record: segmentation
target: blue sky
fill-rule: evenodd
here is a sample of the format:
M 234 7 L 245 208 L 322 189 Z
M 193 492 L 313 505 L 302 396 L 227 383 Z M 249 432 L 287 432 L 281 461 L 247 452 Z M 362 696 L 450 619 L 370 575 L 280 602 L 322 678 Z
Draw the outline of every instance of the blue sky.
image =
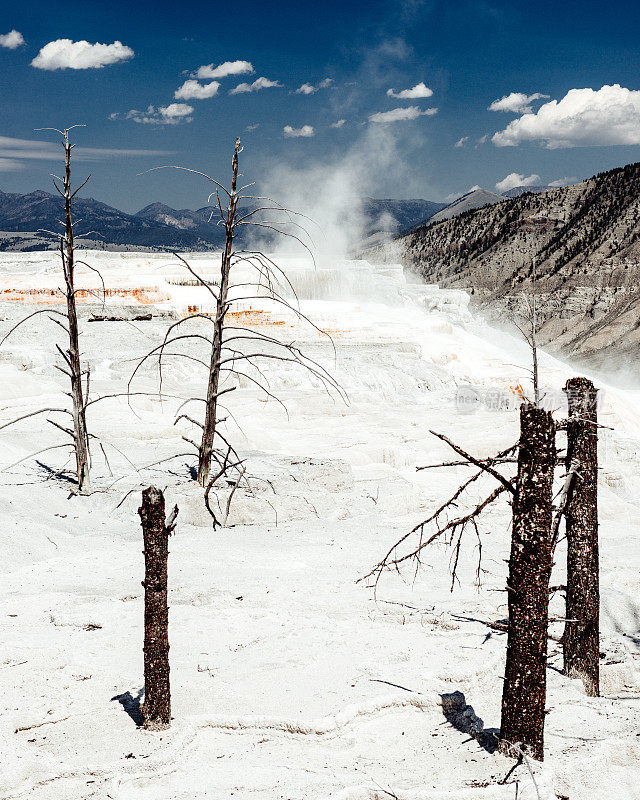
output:
M 363 190 L 376 197 L 418 197 L 441 200 L 477 185 L 490 189 L 523 181 L 547 183 L 576 180 L 640 158 L 640 8 L 632 2 L 493 2 L 489 0 L 362 1 L 204 3 L 128 2 L 32 2 L 2 5 L 0 16 L 0 190 L 19 192 L 48 187 L 47 173 L 56 168 L 51 134 L 34 134 L 34 128 L 86 123 L 77 133 L 78 177 L 90 170 L 93 179 L 84 193 L 131 212 L 156 199 L 178 208 L 203 206 L 207 188 L 194 178 L 167 170 L 140 176 L 140 171 L 164 163 L 180 164 L 226 178 L 235 135 L 245 143 L 243 172 L 251 180 L 284 165 L 304 183 L 306 170 L 348 164 L 362 175 Z M 231 93 L 240 84 L 253 85 L 253 90 Z M 189 80 L 181 98 L 174 94 Z M 212 95 L 199 100 L 193 91 Z

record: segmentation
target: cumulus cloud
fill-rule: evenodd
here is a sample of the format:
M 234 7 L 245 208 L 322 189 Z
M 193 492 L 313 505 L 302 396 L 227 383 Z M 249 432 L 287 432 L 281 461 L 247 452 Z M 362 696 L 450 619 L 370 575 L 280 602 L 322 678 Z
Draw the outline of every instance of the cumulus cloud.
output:
M 640 144 L 640 90 L 630 90 L 615 84 L 603 86 L 599 91 L 588 88 L 571 90 L 559 101 L 553 100 L 541 106 L 536 113 L 526 114 L 511 122 L 505 130 L 495 133 L 491 140 L 498 146 L 515 146 L 523 142 L 539 141 L 550 149 L 584 146 L 634 145 Z
M 405 89 L 397 92 L 393 89 L 389 89 L 386 94 L 391 97 L 398 99 L 422 99 L 431 97 L 433 95 L 433 91 L 424 84 L 424 82 L 420 82 L 410 89 Z
M 416 106 L 410 106 L 405 108 L 398 108 L 388 111 L 375 113 L 369 116 L 369 121 L 375 123 L 389 123 L 408 120 L 413 120 L 420 116 L 425 115 L 430 116 L 436 114 L 438 110 L 437 108 L 432 108 L 422 111 Z
M 539 185 L 541 180 L 539 174 L 532 174 L 526 177 L 522 174 L 514 172 L 508 175 L 502 180 L 495 184 L 495 188 L 501 193 L 520 186 L 528 186 Z
M 320 89 L 327 88 L 333 83 L 333 79 L 329 78 L 322 79 L 322 81 L 315 85 L 308 83 L 303 83 L 299 88 L 295 90 L 295 94 L 299 94 L 308 95 L 312 94 L 316 92 Z
M 182 103 L 173 103 L 165 107 L 161 107 L 157 110 L 165 117 L 171 119 L 175 119 L 189 116 L 194 110 L 192 106 Z
M 159 124 L 174 125 L 191 122 L 194 109 L 192 106 L 184 103 L 173 103 L 163 107 L 156 107 L 150 104 L 145 111 L 141 111 L 133 109 L 123 115 L 116 113 L 110 114 L 109 118 L 113 120 L 121 118 L 128 119 L 140 124 Z
M 532 112 L 531 103 L 536 100 L 549 98 L 549 95 L 538 93 L 534 93 L 529 95 L 519 92 L 513 92 L 497 100 L 493 101 L 487 110 L 494 111 L 523 114 Z
M 60 39 L 47 43 L 32 61 L 31 65 L 36 68 L 50 71 L 62 69 L 82 69 L 99 68 L 132 58 L 134 54 L 133 50 L 119 41 L 115 41 L 111 44 L 91 44 L 84 40 L 75 42 L 70 39 Z
M 277 81 L 273 81 L 263 77 L 259 77 L 250 84 L 248 83 L 241 83 L 229 92 L 232 95 L 243 93 L 255 92 L 267 88 L 280 87 L 283 85 Z
M 217 94 L 221 83 L 215 80 L 207 84 L 202 84 L 195 80 L 189 79 L 183 85 L 176 90 L 174 94 L 175 99 L 187 100 L 200 99 L 206 99 L 212 97 Z
M 306 138 L 313 137 L 315 134 L 314 128 L 309 125 L 304 125 L 300 128 L 294 128 L 289 125 L 283 127 L 284 136 L 287 138 Z
M 345 119 L 341 119 L 331 124 L 331 128 L 335 129 L 339 129 L 345 125 L 346 121 Z
M 195 73 L 195 77 L 202 79 L 221 79 L 230 76 L 244 74 L 249 74 L 254 72 L 254 67 L 249 61 L 239 60 L 234 61 L 228 61 L 216 66 L 211 64 L 200 66 Z
M 0 35 L 0 47 L 12 50 L 17 48 L 25 44 L 25 41 L 22 34 L 14 29 L 6 34 Z
M 454 147 L 459 148 L 463 147 L 469 140 L 469 136 L 464 136 L 466 137 L 462 137 L 455 143 Z

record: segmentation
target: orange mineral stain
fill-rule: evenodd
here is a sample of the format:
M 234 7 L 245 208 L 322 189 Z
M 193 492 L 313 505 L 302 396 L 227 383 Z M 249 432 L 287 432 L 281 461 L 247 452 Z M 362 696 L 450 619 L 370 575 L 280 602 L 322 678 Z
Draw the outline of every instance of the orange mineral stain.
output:
M 58 289 L 44 288 L 18 289 L 13 288 L 0 289 L 0 300 L 20 302 L 27 304 L 61 304 L 66 302 L 64 295 Z M 107 288 L 104 293 L 105 298 L 119 298 L 136 302 L 142 305 L 146 305 L 163 302 L 170 299 L 170 295 L 159 291 L 156 287 L 141 287 L 139 288 Z M 103 298 L 103 290 L 98 287 L 94 289 L 77 289 L 76 294 L 76 301 L 80 303 L 85 302 L 101 302 Z

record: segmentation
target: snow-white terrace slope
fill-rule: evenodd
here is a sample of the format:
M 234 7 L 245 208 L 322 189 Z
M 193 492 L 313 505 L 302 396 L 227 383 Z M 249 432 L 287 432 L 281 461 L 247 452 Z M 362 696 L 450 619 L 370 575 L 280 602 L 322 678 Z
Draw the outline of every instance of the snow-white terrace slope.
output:
M 639 797 L 640 516 L 638 512 L 640 417 L 637 395 L 603 386 L 601 452 L 602 698 L 587 698 L 578 682 L 562 677 L 558 644 L 550 642 L 546 763 L 536 770 L 537 791 L 524 765 L 500 785 L 512 762 L 487 752 L 443 718 L 439 694 L 460 690 L 488 727 L 498 728 L 505 635 L 482 624 L 506 617 L 505 576 L 509 545 L 508 508 L 498 505 L 482 520 L 482 585 L 474 586 L 477 546 L 470 534 L 461 553 L 460 583 L 450 593 L 449 548 L 434 544 L 418 574 L 383 575 L 375 595 L 368 583 L 357 583 L 397 538 L 430 513 L 468 473 L 462 468 L 416 472 L 414 467 L 450 458 L 428 429 L 440 431 L 482 457 L 517 440 L 516 386 L 526 386 L 528 359 L 524 346 L 470 318 L 464 293 L 406 284 L 399 269 L 352 262 L 317 271 L 293 259 L 282 260 L 306 313 L 335 343 L 263 300 L 238 300 L 234 319 L 288 340 L 296 339 L 339 380 L 350 398 L 346 405 L 292 366 L 265 365 L 271 389 L 287 405 L 288 415 L 245 378 L 228 398 L 227 434 L 246 457 L 254 491 L 237 491 L 226 528 L 214 532 L 189 471 L 195 459 L 186 453 L 198 430 L 185 421 L 172 425 L 179 399 L 201 394 L 205 376 L 196 361 L 169 358 L 164 369 L 164 400 L 145 395 L 101 401 L 90 408 L 89 428 L 103 442 L 93 444 L 93 493 L 76 497 L 64 472 L 66 450 L 54 450 L 17 462 L 65 439 L 40 416 L 0 431 L 1 675 L 0 790 L 1 798 L 146 800 L 372 798 L 484 800 L 567 797 L 573 800 Z M 164 255 L 86 253 L 86 261 L 101 271 L 110 297 L 102 311 L 96 274 L 81 271 L 83 351 L 92 368 L 92 396 L 123 392 L 138 358 L 160 342 L 170 318 L 211 307 L 205 290 L 182 284 L 190 277 Z M 180 505 L 179 525 L 170 545 L 170 628 L 173 725 L 166 733 L 145 733 L 132 720 L 142 686 L 142 539 L 137 512 L 141 485 L 166 487 L 167 502 Z M 60 407 L 63 379 L 53 367 L 58 328 L 39 315 L 16 332 L 0 349 L 0 423 L 41 407 Z M 0 255 L 0 337 L 26 312 L 57 301 L 58 265 L 53 254 Z M 543 383 L 562 416 L 562 387 L 572 368 L 543 357 Z M 455 403 L 457 388 L 470 386 L 508 408 L 460 413 Z M 131 386 L 134 393 L 157 389 L 157 370 L 151 362 Z M 217 259 L 196 253 L 191 260 L 196 270 L 214 278 Z M 87 322 L 88 312 L 132 318 L 152 311 L 153 320 Z M 552 582 L 563 583 L 561 545 Z M 487 478 L 469 502 L 494 488 Z M 551 611 L 562 617 L 563 606 L 556 594 Z M 205 319 L 193 328 L 207 333 Z

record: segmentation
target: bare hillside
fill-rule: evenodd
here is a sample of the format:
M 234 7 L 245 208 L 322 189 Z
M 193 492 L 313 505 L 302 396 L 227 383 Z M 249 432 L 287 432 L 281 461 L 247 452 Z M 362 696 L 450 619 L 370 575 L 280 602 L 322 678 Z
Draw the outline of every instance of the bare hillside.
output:
M 442 286 L 468 289 L 477 305 L 482 305 L 491 317 L 508 320 L 521 304 L 522 291 L 531 291 L 532 265 L 537 262 L 539 303 L 543 320 L 542 337 L 546 347 L 595 363 L 640 351 L 640 162 L 600 174 L 584 182 L 538 194 L 525 194 L 507 201 L 465 213 L 452 219 L 419 227 L 397 241 L 405 265 L 412 267 L 428 282 L 436 282 Z

